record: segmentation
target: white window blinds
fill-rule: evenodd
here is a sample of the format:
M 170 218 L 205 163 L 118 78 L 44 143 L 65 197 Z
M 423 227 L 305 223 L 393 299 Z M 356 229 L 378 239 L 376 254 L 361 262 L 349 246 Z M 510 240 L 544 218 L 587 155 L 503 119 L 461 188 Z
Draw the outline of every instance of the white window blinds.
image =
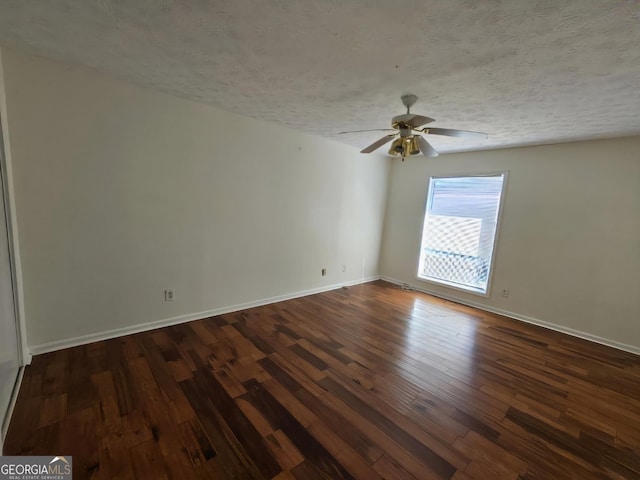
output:
M 430 182 L 423 231 L 418 272 L 420 278 L 461 288 L 483 294 L 487 292 L 491 268 L 505 174 L 481 176 L 431 177 Z

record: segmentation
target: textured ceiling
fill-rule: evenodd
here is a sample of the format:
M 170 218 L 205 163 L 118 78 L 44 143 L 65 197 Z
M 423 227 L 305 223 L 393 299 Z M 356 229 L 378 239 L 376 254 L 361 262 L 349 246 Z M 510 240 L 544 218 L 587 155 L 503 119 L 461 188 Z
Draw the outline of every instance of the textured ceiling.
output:
M 387 127 L 392 116 L 405 112 L 398 97 L 409 91 L 421 97 L 412 111 L 437 119 L 433 126 L 484 131 L 490 134 L 489 140 L 468 140 L 429 136 L 429 141 L 441 151 L 449 151 L 640 134 L 640 0 L 481 0 L 404 0 L 400 2 L 372 0 L 224 0 L 220 1 L 118 0 L 0 0 L 0 41 L 56 59 L 87 65 L 136 83 L 255 118 L 363 147 L 380 137 L 380 133 L 335 135 L 344 130 Z

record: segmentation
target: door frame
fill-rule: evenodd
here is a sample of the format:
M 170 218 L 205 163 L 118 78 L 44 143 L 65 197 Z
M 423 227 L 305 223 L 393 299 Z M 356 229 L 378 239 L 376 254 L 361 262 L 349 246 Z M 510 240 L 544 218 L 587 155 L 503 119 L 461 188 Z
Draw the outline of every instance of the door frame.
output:
M 6 412 L 0 412 L 0 455 L 2 452 L 6 433 L 23 377 L 25 366 L 31 363 L 31 355 L 28 350 L 26 338 L 26 327 L 24 315 L 23 289 L 18 237 L 14 196 L 8 128 L 7 106 L 5 90 L 2 50 L 0 46 L 0 180 L 2 186 L 3 195 L 1 199 L 4 204 L 5 216 L 4 221 L 6 225 L 14 309 L 14 314 L 18 351 L 19 369 L 13 389 L 11 399 Z

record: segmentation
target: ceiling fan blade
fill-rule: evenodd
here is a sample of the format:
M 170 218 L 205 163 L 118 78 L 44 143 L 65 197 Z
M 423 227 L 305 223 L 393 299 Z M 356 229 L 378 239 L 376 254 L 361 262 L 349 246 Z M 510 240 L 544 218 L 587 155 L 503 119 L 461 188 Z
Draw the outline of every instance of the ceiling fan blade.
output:
M 389 131 L 395 131 L 392 129 L 386 128 L 388 129 L 368 129 L 364 130 L 344 131 L 336 133 L 339 135 L 344 134 L 358 133 L 369 132 L 380 131 L 384 132 Z
M 396 116 L 392 118 L 392 123 L 403 123 L 413 128 L 419 127 L 428 123 L 434 122 L 435 120 L 429 117 L 424 116 L 410 113 Z
M 391 134 L 383 137 L 377 141 L 360 151 L 362 152 L 359 153 L 370 153 L 374 151 L 383 145 L 387 143 L 396 136 L 395 134 Z
M 413 115 L 413 118 L 409 121 L 406 123 L 412 127 L 416 128 L 431 122 L 435 121 L 435 120 L 429 117 L 424 116 L 420 115 L 415 115 L 411 114 L 409 115 Z
M 421 152 L 426 156 L 431 157 L 436 157 L 440 154 L 421 136 L 417 136 L 417 140 L 419 144 Z
M 421 130 L 427 134 L 443 135 L 448 136 L 454 137 L 477 138 L 483 138 L 485 139 L 489 137 L 486 133 L 461 130 L 431 127 L 427 127 Z

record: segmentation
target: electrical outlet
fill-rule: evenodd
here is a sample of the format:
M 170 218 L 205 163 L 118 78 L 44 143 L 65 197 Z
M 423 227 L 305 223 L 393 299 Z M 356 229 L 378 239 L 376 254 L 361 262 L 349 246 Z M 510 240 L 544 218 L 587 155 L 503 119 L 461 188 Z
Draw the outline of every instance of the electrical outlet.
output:
M 164 296 L 165 302 L 173 301 L 175 297 L 174 295 L 174 291 L 170 289 L 168 289 L 164 291 Z
M 326 268 L 323 268 L 321 271 L 322 276 L 326 276 L 327 270 Z
M 502 297 L 507 298 L 508 298 L 510 294 L 510 290 L 508 289 L 503 289 L 502 292 Z

